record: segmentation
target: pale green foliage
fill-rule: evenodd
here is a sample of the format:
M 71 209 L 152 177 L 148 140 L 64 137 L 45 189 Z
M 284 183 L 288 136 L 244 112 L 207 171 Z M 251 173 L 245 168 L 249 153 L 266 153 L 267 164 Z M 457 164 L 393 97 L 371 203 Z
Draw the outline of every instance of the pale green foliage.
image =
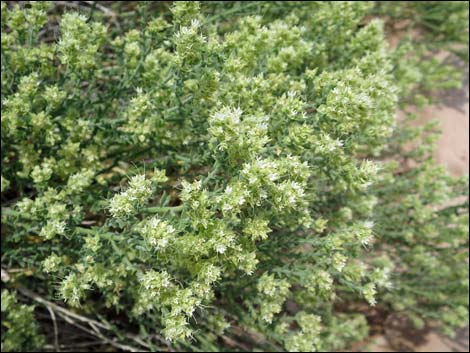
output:
M 153 217 L 138 226 L 138 230 L 149 244 L 154 247 L 158 250 L 162 250 L 168 246 L 170 242 L 173 242 L 173 238 L 175 234 L 175 230 L 173 226 L 169 225 L 166 221 L 163 221 L 157 217 Z
M 97 52 L 105 37 L 106 29 L 102 24 L 94 22 L 91 25 L 87 24 L 87 17 L 76 13 L 66 13 L 61 19 L 60 25 L 61 31 L 61 36 L 57 48 L 59 52 L 59 58 L 62 64 L 66 65 L 72 72 L 82 73 L 96 66 L 96 60 Z
M 114 196 L 110 201 L 110 212 L 112 216 L 117 218 L 122 217 L 127 217 L 137 212 L 139 207 L 143 207 L 152 194 L 152 185 L 150 180 L 146 180 L 144 175 L 137 175 L 132 177 L 129 183 L 129 188 L 123 192 Z
M 286 299 L 289 293 L 289 283 L 285 280 L 276 280 L 273 275 L 269 275 L 265 273 L 259 280 L 257 285 L 257 289 L 261 296 L 260 301 L 260 308 L 259 319 L 271 323 L 275 314 L 277 314 L 282 310 L 282 305 Z
M 16 351 L 31 351 L 41 346 L 44 342 L 44 338 L 39 332 L 39 328 L 33 313 L 35 307 L 18 303 L 16 292 L 11 292 L 5 289 L 1 293 L 1 327 L 2 325 L 1 349 L 3 352 Z
M 321 330 L 321 318 L 318 316 L 301 312 L 297 314 L 296 320 L 300 328 L 300 332 L 294 334 L 286 339 L 285 344 L 287 351 L 292 352 L 312 352 L 316 351 L 320 341 L 319 337 Z
M 436 64 L 421 64 L 415 51 L 409 65 L 403 58 L 415 47 L 388 48 L 381 20 L 365 20 L 374 4 L 363 2 L 275 2 L 221 3 L 175 2 L 168 13 L 155 15 L 150 4 L 135 4 L 137 15 L 119 25 L 95 12 L 92 20 L 85 14 L 47 12 L 44 4 L 8 9 L 2 3 L 2 197 L 6 238 L 2 247 L 2 265 L 32 268 L 31 284 L 84 314 L 116 322 L 116 340 L 156 350 L 225 350 L 241 331 L 260 338 L 252 343 L 253 350 L 305 351 L 342 349 L 368 335 L 366 318 L 349 304 L 376 305 L 388 310 L 412 310 L 416 317 L 435 318 L 431 311 L 443 313 L 440 319 L 450 328 L 468 310 L 468 283 L 463 280 L 467 240 L 461 212 L 468 204 L 438 212 L 431 207 L 441 205 L 447 194 L 460 195 L 463 184 L 440 174 L 424 156 L 432 139 L 410 152 L 399 149 L 412 137 L 423 136 L 396 126 L 395 109 L 425 81 L 426 73 L 435 72 L 430 82 L 443 77 Z M 416 278 L 424 270 L 431 284 L 452 276 L 453 286 L 437 290 L 438 296 L 427 302 L 417 297 L 424 289 L 412 290 Z M 418 161 L 418 167 L 403 174 L 389 159 L 399 159 L 400 153 Z M 131 330 L 140 338 L 132 343 L 120 332 Z M 57 16 L 58 33 L 45 26 Z M 125 320 L 114 320 L 113 313 L 125 316 Z

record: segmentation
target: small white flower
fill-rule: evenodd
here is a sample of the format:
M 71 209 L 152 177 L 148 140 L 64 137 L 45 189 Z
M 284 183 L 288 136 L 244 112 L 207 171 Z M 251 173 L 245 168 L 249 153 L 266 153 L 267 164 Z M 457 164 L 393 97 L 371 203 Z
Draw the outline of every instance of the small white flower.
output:
M 222 244 L 218 244 L 216 247 L 217 254 L 218 253 L 222 254 L 225 253 L 226 249 L 226 246 Z
M 270 181 L 274 181 L 278 179 L 279 177 L 279 175 L 277 173 L 273 172 L 271 173 L 270 173 L 268 177 Z
M 169 241 L 167 237 L 166 237 L 159 239 L 157 243 L 158 248 L 163 248 L 167 247 Z
M 197 19 L 192 19 L 191 22 L 191 27 L 195 28 L 195 29 L 199 27 L 200 25 L 200 21 Z
M 361 244 L 364 246 L 369 246 L 371 243 L 373 239 L 373 236 L 372 235 L 368 235 L 364 237 L 361 240 Z
M 224 203 L 224 205 L 222 207 L 222 211 L 225 212 L 231 211 L 233 208 L 233 206 L 232 205 L 228 203 Z
M 297 94 L 295 91 L 288 91 L 287 96 L 290 98 L 295 98 Z

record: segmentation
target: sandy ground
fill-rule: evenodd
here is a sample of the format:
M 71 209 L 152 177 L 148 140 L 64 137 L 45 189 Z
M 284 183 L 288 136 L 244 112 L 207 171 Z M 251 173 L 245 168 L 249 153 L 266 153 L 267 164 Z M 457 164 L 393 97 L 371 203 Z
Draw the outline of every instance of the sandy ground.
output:
M 369 351 L 378 352 L 406 352 L 410 351 L 419 352 L 469 352 L 469 329 L 467 328 L 460 330 L 455 338 L 450 338 L 433 331 L 428 333 L 419 340 L 419 344 L 409 339 L 409 346 L 405 349 L 394 349 L 390 344 L 386 337 L 382 336 L 376 337 L 373 342 L 369 347 Z
M 461 68 L 464 73 L 463 89 L 447 91 L 445 95 L 441 96 L 442 103 L 438 106 L 431 106 L 423 110 L 419 113 L 422 121 L 428 121 L 434 119 L 440 120 L 442 131 L 435 157 L 437 162 L 446 167 L 450 173 L 457 176 L 469 174 L 469 86 L 468 65 Z

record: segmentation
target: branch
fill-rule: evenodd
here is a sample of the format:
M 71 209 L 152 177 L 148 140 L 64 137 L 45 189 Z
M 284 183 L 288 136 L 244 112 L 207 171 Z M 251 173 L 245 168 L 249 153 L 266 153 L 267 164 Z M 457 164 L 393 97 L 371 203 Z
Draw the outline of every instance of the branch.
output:
M 60 347 L 58 337 L 58 328 L 54 311 L 48 306 L 45 308 L 47 308 L 50 314 L 51 318 L 53 322 L 54 334 L 54 344 L 55 350 L 56 352 L 60 352 Z
M 112 331 L 112 327 L 97 321 L 72 312 L 43 298 L 37 294 L 23 287 L 18 287 L 17 290 L 23 295 L 45 306 L 47 309 L 56 313 L 69 323 L 82 330 L 92 335 L 101 339 L 107 343 L 121 350 L 135 352 L 142 351 L 142 349 L 127 345 L 118 343 L 111 339 L 106 337 L 101 333 L 100 328 L 107 331 Z M 125 337 L 148 349 L 151 347 L 136 336 L 130 334 L 125 334 Z M 78 323 L 79 322 L 84 323 L 91 327 L 93 329 L 90 329 Z M 4 272 L 2 268 L 2 278 Z
M 180 206 L 166 207 L 152 207 L 144 208 L 140 211 L 147 213 L 157 213 L 174 212 L 178 212 L 182 210 L 184 206 L 185 205 L 178 205 Z
M 89 4 L 90 6 L 94 6 L 108 16 L 115 18 L 117 17 L 117 14 L 115 12 L 108 8 L 100 4 L 95 1 L 82 1 L 85 3 Z

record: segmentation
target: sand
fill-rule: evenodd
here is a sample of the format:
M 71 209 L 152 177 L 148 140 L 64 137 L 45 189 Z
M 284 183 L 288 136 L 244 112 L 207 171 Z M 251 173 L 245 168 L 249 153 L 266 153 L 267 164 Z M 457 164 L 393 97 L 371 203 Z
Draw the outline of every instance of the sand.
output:
M 435 156 L 436 161 L 447 168 L 450 173 L 456 176 L 469 175 L 469 86 L 468 65 L 462 68 L 464 74 L 463 83 L 463 88 L 449 91 L 439 97 L 442 103 L 439 105 L 430 106 L 419 112 L 420 120 L 424 122 L 435 119 L 439 120 L 442 130 L 442 134 L 439 139 L 438 146 Z

